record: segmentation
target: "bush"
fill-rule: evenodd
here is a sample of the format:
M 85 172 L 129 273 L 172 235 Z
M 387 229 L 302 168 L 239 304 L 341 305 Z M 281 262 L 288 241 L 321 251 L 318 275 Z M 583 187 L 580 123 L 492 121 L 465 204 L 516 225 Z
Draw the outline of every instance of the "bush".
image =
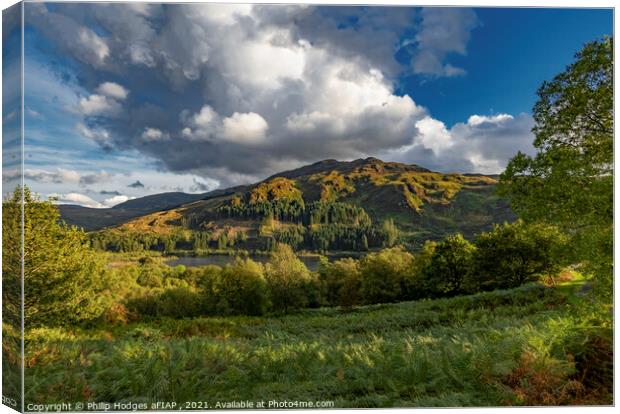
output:
M 326 289 L 326 298 L 329 305 L 337 305 L 345 307 L 361 304 L 362 300 L 360 289 L 361 285 L 361 275 L 359 261 L 351 258 L 345 258 L 331 263 L 327 263 L 323 272 L 323 279 Z
M 475 243 L 477 250 L 473 263 L 470 283 L 473 289 L 480 290 L 504 289 L 516 287 L 528 282 L 536 280 L 539 276 L 553 275 L 559 271 L 563 262 L 566 237 L 554 226 L 543 224 L 526 224 L 520 220 L 511 224 L 495 225 L 492 231 L 482 233 L 476 238 Z
M 58 209 L 50 202 L 44 202 L 31 195 L 30 190 L 17 188 L 12 196 L 3 203 L 3 238 L 5 242 L 3 246 L 3 294 L 5 321 L 15 326 L 19 325 L 19 305 L 15 299 L 21 297 L 21 245 L 15 241 L 20 240 L 22 232 L 22 196 L 23 198 L 23 219 L 24 263 L 23 280 L 25 288 L 24 303 L 25 324 L 32 327 L 43 325 L 54 326 L 93 320 L 101 316 L 107 305 L 100 297 L 100 293 L 105 289 L 107 274 L 103 261 L 89 248 L 89 241 L 84 232 L 61 221 Z
M 126 306 L 129 311 L 140 316 L 159 317 L 166 317 L 179 318 L 200 316 L 203 312 L 202 301 L 202 296 L 193 289 L 189 287 L 177 287 L 166 289 L 158 294 L 149 294 L 128 300 Z
M 238 259 L 233 265 L 228 265 L 221 271 L 220 275 L 211 286 L 210 291 L 205 292 L 208 298 L 207 300 L 212 306 L 215 305 L 215 313 L 249 315 L 262 315 L 268 311 L 270 305 L 267 285 L 264 276 L 263 266 L 249 259 L 245 260 Z
M 360 291 L 366 303 L 373 303 L 392 302 L 407 299 L 411 297 L 413 290 L 413 267 L 414 259 L 412 255 L 404 250 L 400 247 L 396 247 L 383 250 L 377 253 L 371 253 L 362 259 L 360 264 L 361 276 L 361 282 Z
M 421 256 L 423 257 L 417 267 L 420 289 L 428 296 L 437 297 L 452 296 L 464 293 L 466 290 L 464 284 L 466 280 L 466 276 L 470 270 L 472 261 L 476 251 L 476 247 L 471 243 L 463 238 L 462 234 L 458 234 L 448 237 L 438 243 L 427 243 Z
M 270 298 L 272 305 L 274 311 L 287 313 L 291 310 L 302 308 L 311 305 L 315 305 L 318 303 L 319 289 L 318 281 L 315 274 L 311 273 L 307 268 L 304 263 L 297 258 L 290 246 L 283 244 L 278 244 L 265 268 L 266 279 L 270 292 Z

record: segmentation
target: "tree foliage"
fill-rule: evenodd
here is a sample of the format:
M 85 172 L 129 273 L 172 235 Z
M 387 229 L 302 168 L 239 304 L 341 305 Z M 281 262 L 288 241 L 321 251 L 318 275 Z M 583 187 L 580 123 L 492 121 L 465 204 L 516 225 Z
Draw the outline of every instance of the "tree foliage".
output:
M 586 44 L 577 54 L 575 62 L 551 81 L 544 82 L 538 91 L 538 99 L 533 112 L 536 155 L 532 157 L 520 153 L 512 159 L 501 177 L 500 193 L 509 198 L 513 208 L 527 222 L 542 221 L 558 225 L 572 236 L 578 259 L 588 265 L 606 292 L 611 292 L 613 250 L 613 39 L 606 38 Z
M 399 247 L 392 247 L 376 253 L 370 253 L 361 260 L 361 274 L 362 278 L 360 287 L 361 293 L 367 303 L 373 303 L 392 302 L 407 298 L 412 286 L 414 256 Z
M 225 309 L 229 311 L 223 313 L 230 314 L 253 315 L 257 316 L 266 313 L 270 305 L 267 286 L 262 265 L 249 259 L 245 260 L 238 260 L 232 265 L 225 266 L 222 270 L 212 290 L 206 294 L 211 294 L 215 299 L 216 305 L 220 310 Z
M 58 210 L 51 202 L 44 202 L 36 199 L 27 187 L 23 191 L 23 249 L 24 267 L 23 271 L 25 324 L 29 326 L 64 324 L 94 319 L 101 315 L 106 305 L 99 294 L 105 287 L 105 277 L 106 273 L 103 262 L 90 249 L 89 242 L 84 232 L 61 222 Z M 11 295 L 17 297 L 21 296 L 20 288 L 21 234 L 21 215 L 22 191 L 19 187 L 3 204 L 3 237 L 13 239 L 3 247 L 3 260 L 10 268 L 4 281 L 4 295 Z
M 555 226 L 544 224 L 527 224 L 522 221 L 495 226 L 492 231 L 482 233 L 476 238 L 475 243 L 477 250 L 473 258 L 471 287 L 474 291 L 513 288 L 537 279 L 541 276 L 553 275 L 559 271 L 562 261 L 563 250 L 567 247 L 565 237 Z
M 476 252 L 476 247 L 471 243 L 463 238 L 462 234 L 458 234 L 448 237 L 438 243 L 431 242 L 426 246 L 424 253 L 427 257 L 418 268 L 419 270 L 419 285 L 423 286 L 424 291 L 434 297 L 451 296 L 464 293 L 466 277 L 471 268 L 473 258 Z
M 273 252 L 265 270 L 267 283 L 270 290 L 270 298 L 274 311 L 287 313 L 288 311 L 308 306 L 313 301 L 310 291 L 316 290 L 318 294 L 318 287 L 316 276 L 310 272 L 302 261 L 297 258 L 290 246 L 283 244 L 278 244 Z

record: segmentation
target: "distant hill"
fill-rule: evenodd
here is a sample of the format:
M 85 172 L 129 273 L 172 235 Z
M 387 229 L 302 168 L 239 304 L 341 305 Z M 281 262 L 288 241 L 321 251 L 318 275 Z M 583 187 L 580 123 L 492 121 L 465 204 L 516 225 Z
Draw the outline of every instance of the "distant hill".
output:
M 394 237 L 404 244 L 419 244 L 428 239 L 438 239 L 458 231 L 469 237 L 498 223 L 515 219 L 506 201 L 494 194 L 498 177 L 475 174 L 447 174 L 434 172 L 419 166 L 368 158 L 347 162 L 327 160 L 276 174 L 256 184 L 214 191 L 205 194 L 165 193 L 128 201 L 110 209 L 89 209 L 73 206 L 61 206 L 61 215 L 67 222 L 83 226 L 87 231 L 111 227 L 110 231 L 117 234 L 154 235 L 182 235 L 186 243 L 209 247 L 238 247 L 248 249 L 263 249 L 275 242 L 287 242 L 299 248 L 354 250 L 393 242 Z M 201 241 L 194 240 L 186 232 L 200 233 Z
M 69 224 L 78 226 L 83 228 L 87 231 L 98 230 L 107 227 L 112 227 L 123 223 L 137 217 L 159 211 L 163 211 L 202 199 L 206 199 L 223 195 L 232 192 L 243 187 L 238 187 L 229 189 L 220 189 L 205 193 L 199 194 L 189 194 L 181 192 L 170 192 L 151 195 L 126 201 L 108 209 L 91 208 L 74 205 L 63 204 L 58 206 L 62 219 Z

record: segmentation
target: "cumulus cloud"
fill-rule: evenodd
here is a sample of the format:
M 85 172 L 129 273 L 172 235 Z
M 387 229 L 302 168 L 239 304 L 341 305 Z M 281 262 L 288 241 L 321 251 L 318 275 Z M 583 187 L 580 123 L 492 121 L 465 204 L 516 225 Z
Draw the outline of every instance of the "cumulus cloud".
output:
M 487 116 L 474 115 L 469 118 L 467 122 L 459 123 L 448 129 L 442 122 L 430 119 L 421 121 L 422 125 L 418 125 L 421 133 L 421 138 L 413 144 L 385 154 L 385 156 L 405 162 L 419 164 L 423 166 L 445 172 L 468 172 L 496 174 L 501 172 L 509 160 L 518 151 L 530 154 L 534 153 L 532 132 L 533 120 L 529 114 L 521 114 L 515 117 L 504 114 Z
M 105 207 L 112 207 L 116 205 L 127 201 L 131 199 L 134 199 L 136 197 L 129 197 L 125 195 L 116 195 L 114 196 L 103 200 L 101 204 Z
M 98 3 L 85 5 L 58 4 L 50 12 L 45 5 L 38 5 L 39 16 L 31 22 L 39 31 L 47 33 L 43 23 L 71 19 L 73 27 L 86 27 L 94 21 L 101 30 L 115 35 L 101 39 L 109 49 L 103 60 L 84 60 L 79 51 L 63 45 L 65 41 L 48 36 L 80 64 L 80 88 L 93 93 L 78 102 L 84 120 L 75 127 L 83 135 L 109 150 L 138 151 L 158 161 L 158 168 L 179 174 L 196 175 L 223 185 L 246 183 L 285 169 L 326 158 L 349 159 L 371 155 L 416 162 L 435 169 L 480 168 L 491 171 L 531 137 L 522 116 L 511 118 L 472 116 L 468 121 L 449 128 L 408 95 L 400 94 L 394 81 L 400 72 L 410 70 L 427 77 L 464 75 L 464 70 L 449 64 L 451 54 L 466 54 L 471 31 L 479 24 L 473 10 L 444 8 L 422 9 L 420 13 L 408 8 L 332 8 L 329 13 L 317 7 L 226 4 L 127 5 Z M 400 48 L 409 50 L 411 68 L 402 67 L 393 57 Z M 112 73 L 122 74 L 124 85 L 131 85 L 131 94 L 124 86 L 110 81 Z M 138 180 L 128 187 L 142 191 L 144 185 Z M 491 141 L 505 150 L 490 150 Z M 199 185 L 190 180 L 189 187 L 202 191 Z M 480 151 L 477 159 L 473 154 L 476 148 Z
M 248 113 L 240 113 L 236 112 L 230 117 L 228 117 L 223 120 L 222 132 L 222 137 L 230 141 L 244 143 L 260 143 L 265 137 L 268 125 L 264 118 L 258 114 L 252 112 Z
M 109 208 L 134 198 L 136 197 L 129 197 L 125 195 L 116 195 L 112 197 L 104 199 L 103 201 L 99 202 L 84 194 L 74 192 L 70 193 L 51 193 L 46 196 L 56 204 L 70 204 L 93 208 Z
M 142 133 L 141 136 L 144 141 L 155 141 L 164 140 L 169 138 L 169 134 L 164 132 L 159 129 L 155 128 L 146 127 Z
M 99 93 L 102 95 L 119 100 L 125 100 L 129 92 L 122 86 L 116 83 L 112 82 L 104 82 L 98 86 L 97 91 Z
M 58 204 L 72 204 L 79 205 L 84 207 L 97 208 L 103 208 L 104 205 L 83 194 L 77 193 L 68 193 L 66 194 L 52 193 L 47 195 L 48 199 L 49 199 Z
M 120 103 L 114 99 L 103 95 L 93 94 L 87 97 L 84 97 L 79 100 L 79 111 L 86 116 L 97 115 L 116 115 L 121 111 L 122 107 Z

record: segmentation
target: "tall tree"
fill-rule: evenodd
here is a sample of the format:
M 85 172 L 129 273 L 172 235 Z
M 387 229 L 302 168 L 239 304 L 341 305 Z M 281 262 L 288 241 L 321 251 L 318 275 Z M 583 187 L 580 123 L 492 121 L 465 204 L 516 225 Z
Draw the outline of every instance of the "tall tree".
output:
M 576 61 L 550 81 L 544 82 L 538 91 L 538 100 L 533 111 L 536 155 L 532 157 L 519 153 L 512 159 L 501 177 L 500 193 L 508 197 L 516 213 L 526 221 L 543 221 L 556 224 L 572 236 L 575 258 L 587 265 L 590 272 L 595 275 L 603 292 L 611 293 L 613 251 L 613 39 L 607 38 L 587 44 L 576 54 Z
M 96 318 L 102 313 L 106 304 L 97 292 L 104 289 L 105 271 L 104 265 L 90 249 L 88 240 L 84 232 L 61 222 L 58 210 L 52 203 L 37 200 L 26 187 L 23 192 L 24 221 L 23 226 L 24 256 L 24 276 L 25 293 L 24 298 L 25 324 L 30 327 L 44 324 L 53 325 L 63 324 Z M 21 234 L 21 214 L 14 214 L 21 211 L 22 190 L 17 188 L 11 198 L 3 202 L 3 236 L 13 238 Z M 10 266 L 9 278 L 4 286 L 13 294 L 18 293 L 20 272 L 16 271 L 21 259 L 20 242 L 10 242 L 3 251 L 3 258 Z

